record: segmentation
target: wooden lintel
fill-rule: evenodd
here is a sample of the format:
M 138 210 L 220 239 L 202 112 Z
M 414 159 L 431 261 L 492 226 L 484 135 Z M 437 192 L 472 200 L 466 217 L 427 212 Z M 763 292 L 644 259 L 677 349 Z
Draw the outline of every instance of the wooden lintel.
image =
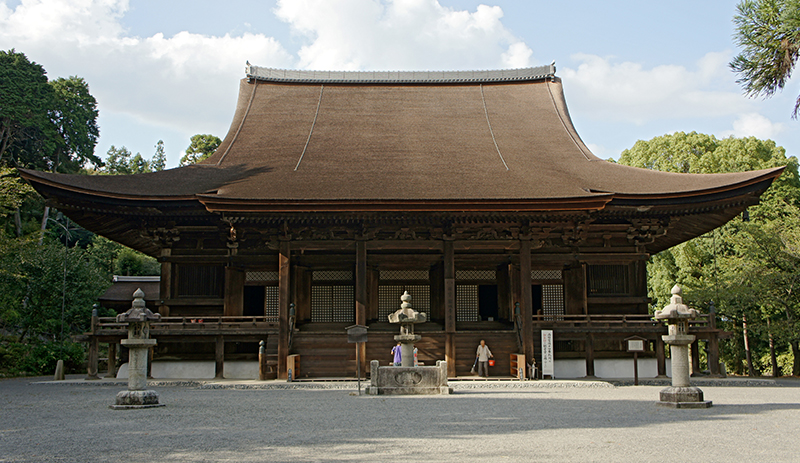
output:
M 356 248 L 356 241 L 350 240 L 309 241 L 292 241 L 289 248 L 293 251 L 348 251 L 355 252 Z
M 443 241 L 439 240 L 374 240 L 366 242 L 367 250 L 371 251 L 380 250 L 392 251 L 396 250 L 400 251 L 409 250 L 443 251 Z
M 455 252 L 489 250 L 487 251 L 514 251 L 519 250 L 520 245 L 518 240 L 458 240 L 454 242 L 454 248 Z

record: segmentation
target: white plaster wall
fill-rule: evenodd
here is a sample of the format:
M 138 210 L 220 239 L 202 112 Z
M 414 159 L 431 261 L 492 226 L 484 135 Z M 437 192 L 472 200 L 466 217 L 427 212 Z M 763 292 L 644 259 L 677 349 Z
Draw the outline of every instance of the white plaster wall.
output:
M 151 374 L 154 379 L 213 379 L 215 375 L 215 361 L 153 361 L 151 369 Z M 258 361 L 225 361 L 223 374 L 226 379 L 258 379 Z M 124 379 L 128 378 L 128 363 L 124 363 L 119 369 L 117 378 Z
M 596 377 L 601 378 L 615 379 L 626 378 L 633 378 L 634 374 L 633 358 L 628 359 L 595 359 L 594 365 Z M 569 379 L 582 378 L 586 376 L 585 359 L 564 359 L 554 361 L 554 375 L 556 379 Z M 657 376 L 657 363 L 656 359 L 650 358 L 645 359 L 639 359 L 639 378 L 653 378 Z M 671 364 L 670 359 L 666 359 L 666 370 L 667 376 L 671 377 Z

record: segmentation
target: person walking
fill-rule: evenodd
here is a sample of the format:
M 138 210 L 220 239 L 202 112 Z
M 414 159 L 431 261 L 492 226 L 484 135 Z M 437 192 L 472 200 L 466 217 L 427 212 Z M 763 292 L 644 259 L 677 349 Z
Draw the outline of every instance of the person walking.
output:
M 481 340 L 479 345 L 477 349 L 476 355 L 478 359 L 478 372 L 479 376 L 485 377 L 489 376 L 488 370 L 489 362 L 489 358 L 493 358 L 492 352 L 489 348 L 485 343 L 485 340 Z
M 402 357 L 401 344 L 402 343 L 398 342 L 397 345 L 392 348 L 391 353 L 393 356 L 393 366 L 402 366 Z

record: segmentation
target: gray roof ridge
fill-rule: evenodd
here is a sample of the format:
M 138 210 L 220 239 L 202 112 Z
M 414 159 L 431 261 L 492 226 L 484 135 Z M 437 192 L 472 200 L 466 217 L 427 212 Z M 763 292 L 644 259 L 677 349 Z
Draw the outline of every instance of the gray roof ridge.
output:
M 248 62 L 245 70 L 248 78 L 260 81 L 282 82 L 323 83 L 478 83 L 531 81 L 542 80 L 555 77 L 555 62 L 543 66 L 511 69 L 455 71 L 335 71 L 279 69 L 252 65 Z

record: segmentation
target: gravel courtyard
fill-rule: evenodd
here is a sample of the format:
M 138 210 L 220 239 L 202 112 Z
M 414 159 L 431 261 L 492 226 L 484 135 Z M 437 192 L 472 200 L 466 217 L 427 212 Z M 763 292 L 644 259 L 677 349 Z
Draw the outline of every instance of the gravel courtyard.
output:
M 654 406 L 661 386 L 614 387 L 604 383 L 552 387 L 531 383 L 457 383 L 455 394 L 448 396 L 355 396 L 355 383 L 310 384 L 300 388 L 248 389 L 235 385 L 155 385 L 166 407 L 143 410 L 112 410 L 108 407 L 125 384 L 42 384 L 30 379 L 0 380 L 0 462 L 76 461 L 175 462 L 192 461 L 362 461 L 366 462 L 501 461 L 665 461 L 800 461 L 800 382 L 781 379 L 776 387 L 703 387 L 707 399 L 715 402 L 711 409 L 677 410 Z

